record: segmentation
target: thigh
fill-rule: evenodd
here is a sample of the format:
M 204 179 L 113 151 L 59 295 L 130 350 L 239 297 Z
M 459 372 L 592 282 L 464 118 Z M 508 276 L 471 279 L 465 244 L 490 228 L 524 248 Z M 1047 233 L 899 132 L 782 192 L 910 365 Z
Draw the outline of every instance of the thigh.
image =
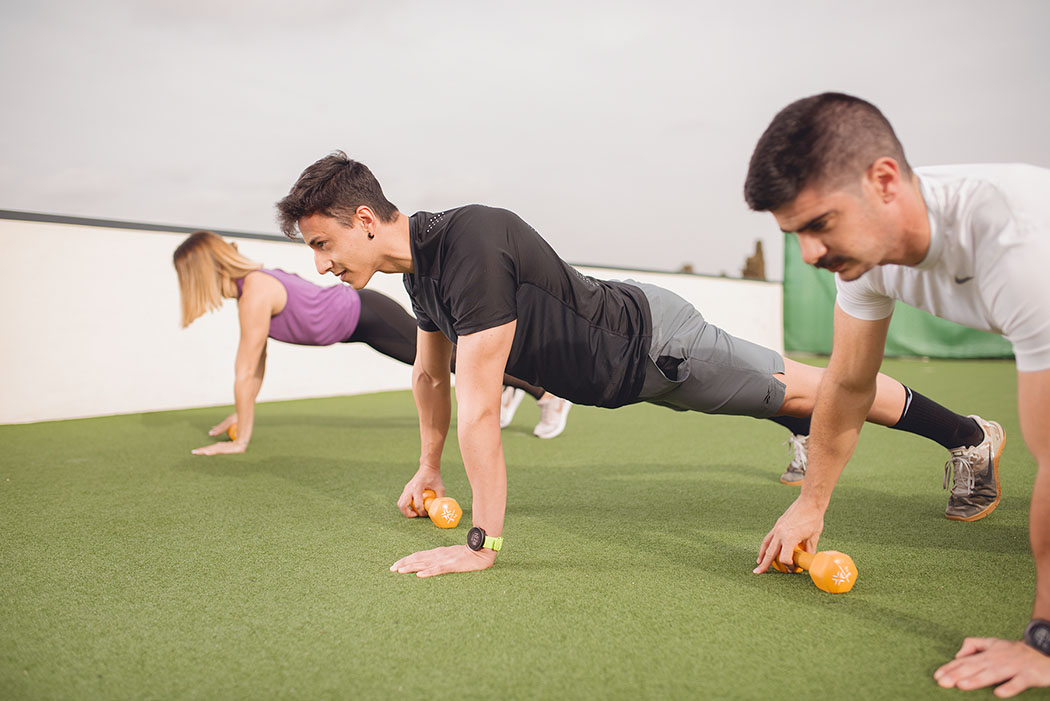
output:
M 380 293 L 366 289 L 359 292 L 361 300 L 361 312 L 357 327 L 347 342 L 363 342 L 379 352 L 407 364 L 413 364 L 416 351 L 416 324 L 414 318 L 396 301 Z
M 652 363 L 644 391 L 657 396 L 641 398 L 675 408 L 715 414 L 728 414 L 767 418 L 778 413 L 785 399 L 784 360 L 779 353 L 732 335 L 702 320 L 685 334 L 677 334 L 661 351 L 661 355 L 651 359 Z M 662 376 L 665 382 L 651 382 L 654 370 Z

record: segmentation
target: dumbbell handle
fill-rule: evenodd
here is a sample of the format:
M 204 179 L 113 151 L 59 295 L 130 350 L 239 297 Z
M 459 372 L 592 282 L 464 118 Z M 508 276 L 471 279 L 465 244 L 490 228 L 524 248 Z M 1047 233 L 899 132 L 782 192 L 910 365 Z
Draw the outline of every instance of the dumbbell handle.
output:
M 793 560 L 796 565 L 807 571 L 810 570 L 814 556 L 814 554 L 806 551 L 797 545 L 793 552 Z

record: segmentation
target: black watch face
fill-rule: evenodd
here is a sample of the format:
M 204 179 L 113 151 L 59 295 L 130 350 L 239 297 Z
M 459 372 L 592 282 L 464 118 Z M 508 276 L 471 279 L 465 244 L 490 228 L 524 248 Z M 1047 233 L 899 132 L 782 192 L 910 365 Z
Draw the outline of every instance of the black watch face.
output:
M 467 544 L 469 548 L 476 551 L 481 549 L 483 546 L 485 538 L 485 533 L 481 528 L 473 527 L 468 532 Z
M 1025 632 L 1025 642 L 1036 649 L 1045 654 L 1050 655 L 1050 623 L 1040 620 L 1030 622 Z

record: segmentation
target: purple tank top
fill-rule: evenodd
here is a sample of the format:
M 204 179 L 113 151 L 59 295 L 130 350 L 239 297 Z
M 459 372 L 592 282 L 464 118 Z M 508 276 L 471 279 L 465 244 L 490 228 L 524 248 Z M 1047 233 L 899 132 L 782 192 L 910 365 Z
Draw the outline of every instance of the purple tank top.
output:
M 359 321 L 361 304 L 358 292 L 348 285 L 343 284 L 327 287 L 321 287 L 298 276 L 279 269 L 263 269 L 259 271 L 268 274 L 278 280 L 287 291 L 287 304 L 281 312 L 271 317 L 269 336 L 277 340 L 294 344 L 323 346 L 349 340 Z M 236 280 L 239 297 L 243 290 L 244 278 Z

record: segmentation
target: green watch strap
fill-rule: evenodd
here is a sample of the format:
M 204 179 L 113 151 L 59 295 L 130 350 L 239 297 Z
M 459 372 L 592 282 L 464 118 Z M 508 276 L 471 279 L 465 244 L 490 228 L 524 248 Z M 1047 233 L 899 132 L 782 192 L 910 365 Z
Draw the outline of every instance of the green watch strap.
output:
M 486 535 L 484 542 L 482 547 L 491 549 L 497 552 L 501 550 L 503 539 L 502 537 L 494 537 Z

